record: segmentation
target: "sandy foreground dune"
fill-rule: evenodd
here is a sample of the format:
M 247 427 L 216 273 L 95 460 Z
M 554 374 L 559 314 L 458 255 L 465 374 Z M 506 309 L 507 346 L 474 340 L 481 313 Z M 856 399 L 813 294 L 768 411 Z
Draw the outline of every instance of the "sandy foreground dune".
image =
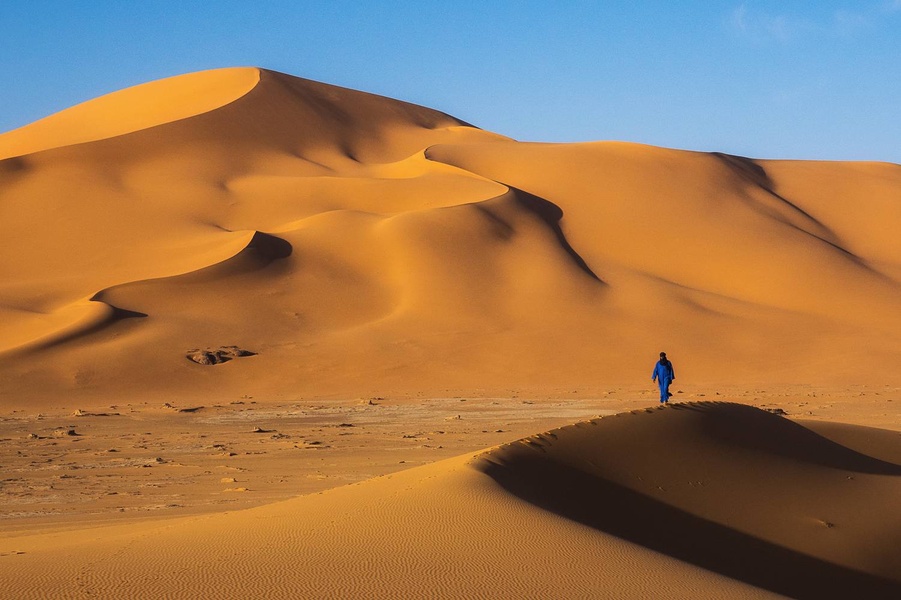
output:
M 620 143 L 540 144 L 512 141 L 431 109 L 260 69 L 239 68 L 184 75 L 109 94 L 0 136 L 0 530 L 0 597 L 206 598 L 299 597 L 901 598 L 901 254 L 901 165 L 772 161 Z M 676 360 L 679 403 L 658 409 L 647 379 L 661 348 Z
M 740 404 L 707 402 L 676 404 L 582 422 L 477 453 L 258 508 L 189 518 L 9 538 L 0 542 L 0 589 L 19 597 L 274 597 L 577 597 L 758 598 L 774 593 L 803 598 L 892 598 L 901 590 L 901 514 L 896 510 L 901 487 L 901 445 L 898 432 L 865 431 L 852 425 L 830 427 L 824 436 L 786 418 Z M 854 448 L 857 438 L 867 439 L 866 451 Z

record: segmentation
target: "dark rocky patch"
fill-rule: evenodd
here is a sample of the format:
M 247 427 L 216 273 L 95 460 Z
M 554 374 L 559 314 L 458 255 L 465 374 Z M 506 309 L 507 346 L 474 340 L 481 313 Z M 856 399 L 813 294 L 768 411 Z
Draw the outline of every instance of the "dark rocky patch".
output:
M 198 364 L 210 366 L 224 363 L 236 358 L 248 357 L 256 355 L 256 353 L 236 346 L 222 346 L 217 349 L 192 349 L 187 351 L 186 358 Z

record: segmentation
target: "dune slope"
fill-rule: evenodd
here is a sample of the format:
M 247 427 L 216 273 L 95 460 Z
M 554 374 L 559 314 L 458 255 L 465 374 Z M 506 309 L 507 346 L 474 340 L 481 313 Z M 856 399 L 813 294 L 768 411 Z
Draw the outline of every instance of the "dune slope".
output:
M 901 522 L 892 501 L 901 491 L 901 447 L 896 436 L 882 438 L 877 457 L 833 441 L 795 423 L 757 409 L 725 402 L 677 405 L 583 422 L 479 453 L 256 509 L 169 521 L 9 538 L 0 541 L 0 592 L 26 598 L 63 591 L 75 597 L 276 597 L 423 597 L 760 598 L 777 594 L 800 598 L 845 597 L 891 598 L 901 590 L 897 548 Z
M 646 378 L 647 362 L 662 348 L 679 358 L 683 377 L 698 382 L 900 382 L 896 361 L 901 349 L 901 249 L 890 225 L 901 220 L 901 166 L 884 164 L 773 162 L 612 142 L 562 145 L 518 143 L 430 109 L 261 69 L 224 69 L 145 84 L 88 102 L 0 137 L 0 349 L 3 402 L 29 405 L 60 399 L 83 405 L 164 392 L 175 398 L 211 394 L 260 397 L 505 390 L 513 386 L 583 389 Z M 187 350 L 235 344 L 257 352 L 253 359 L 208 368 L 185 360 Z
M 879 459 L 838 444 L 794 422 L 751 407 L 724 403 L 691 403 L 644 411 L 639 431 L 634 416 L 619 415 L 546 433 L 488 453 L 480 467 L 504 488 L 542 508 L 602 531 L 694 564 L 774 592 L 798 598 L 847 597 L 890 597 L 901 589 L 901 563 L 895 551 L 901 534 L 901 520 L 892 509 L 901 479 L 901 464 Z M 891 443 L 896 458 L 901 450 L 896 434 Z

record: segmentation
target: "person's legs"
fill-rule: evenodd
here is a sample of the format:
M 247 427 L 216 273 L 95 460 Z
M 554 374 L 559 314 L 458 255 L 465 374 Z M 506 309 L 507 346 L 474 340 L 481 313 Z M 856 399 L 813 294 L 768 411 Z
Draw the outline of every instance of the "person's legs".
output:
M 660 389 L 660 403 L 666 403 L 668 399 L 668 388 L 669 382 L 668 382 L 661 378 L 658 381 Z

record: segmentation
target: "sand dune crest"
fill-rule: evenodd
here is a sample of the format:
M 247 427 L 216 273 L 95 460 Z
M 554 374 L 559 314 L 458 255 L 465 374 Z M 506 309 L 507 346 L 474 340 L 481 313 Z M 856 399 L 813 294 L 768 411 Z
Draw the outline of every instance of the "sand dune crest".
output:
M 437 110 L 263 70 L 239 69 L 208 72 L 140 86 L 51 117 L 33 135 L 28 127 L 0 138 L 38 140 L 48 149 L 0 161 L 0 234 L 8 246 L 0 256 L 3 348 L 14 351 L 40 339 L 67 340 L 0 364 L 12 387 L 0 392 L 25 404 L 60 393 L 75 394 L 81 406 L 104 401 L 96 393 L 132 394 L 136 382 L 122 377 L 121 361 L 139 361 L 149 380 L 164 381 L 172 394 L 228 393 L 241 381 L 259 382 L 258 394 L 381 394 L 387 389 L 404 394 L 472 387 L 501 390 L 515 384 L 584 389 L 634 380 L 649 351 L 662 346 L 678 352 L 693 381 L 820 381 L 842 384 L 897 377 L 896 358 L 901 349 L 901 249 L 890 224 L 901 220 L 901 171 L 894 165 L 765 161 L 612 142 L 531 145 L 479 130 Z M 259 360 L 209 377 L 183 368 L 184 350 L 226 344 L 259 348 Z M 111 305 L 149 315 L 141 320 L 100 319 L 72 337 L 73 323 L 90 323 L 82 303 L 100 292 Z M 246 247 L 253 231 L 282 239 L 285 256 L 270 261 L 264 248 Z M 91 141 L 65 146 L 69 123 L 80 122 Z M 71 372 L 95 370 L 93 389 L 72 385 Z M 142 117 L 121 117 L 107 108 L 139 106 Z
M 829 440 L 787 419 L 744 405 L 721 403 L 679 404 L 629 415 L 606 418 L 553 431 L 484 454 L 480 468 L 506 489 L 544 509 L 621 538 L 767 590 L 797 598 L 852 597 L 889 598 L 901 591 L 900 567 L 892 550 L 901 534 L 901 522 L 891 505 L 901 487 L 901 465 L 874 458 Z
M 227 68 L 182 75 L 127 88 L 75 106 L 0 136 L 0 160 L 59 147 L 100 140 L 141 130 L 189 117 L 218 108 L 236 99 L 251 90 L 259 80 L 259 71 L 254 68 Z
M 391 596 L 482 597 L 553 595 L 590 598 L 658 596 L 685 598 L 715 595 L 728 598 L 759 597 L 774 593 L 800 598 L 861 594 L 871 598 L 894 598 L 901 586 L 892 550 L 901 527 L 892 500 L 899 491 L 901 467 L 829 441 L 786 419 L 741 405 L 702 403 L 670 406 L 584 422 L 475 454 L 252 510 L 145 525 L 12 538 L 0 542 L 1 557 L 17 566 L 0 577 L 3 591 L 71 589 L 101 597 L 153 597 L 173 593 L 218 598 L 252 594 L 262 588 L 273 598 L 317 595 L 351 597 Z M 730 436 L 748 422 L 755 435 L 734 443 Z M 810 450 L 825 449 L 826 458 L 810 462 Z M 863 497 L 870 498 L 867 511 L 858 510 Z
M 188 480 L 218 507 L 259 492 L 246 470 L 275 446 L 305 463 L 309 477 L 324 477 L 337 458 L 319 433 L 349 405 L 372 410 L 370 425 L 391 435 L 363 437 L 351 421 L 336 421 L 346 449 L 358 443 L 355 478 L 397 470 L 408 441 L 431 460 L 508 439 L 504 423 L 485 427 L 483 441 L 467 445 L 459 408 L 437 418 L 441 428 L 406 431 L 402 416 L 477 400 L 524 420 L 517 406 L 558 419 L 597 414 L 647 403 L 653 359 L 662 347 L 675 358 L 679 376 L 674 398 L 716 397 L 726 384 L 748 403 L 791 391 L 798 409 L 820 419 L 836 396 L 820 402 L 813 386 L 834 386 L 874 424 L 892 426 L 901 374 L 901 165 L 772 161 L 614 142 L 543 144 L 515 142 L 434 109 L 260 69 L 241 67 L 180 76 L 109 94 L 0 136 L 0 398 L 5 407 L 3 443 L 21 473 L 0 483 L 11 502 L 38 502 L 60 482 L 91 501 L 129 494 L 120 511 L 168 496 L 160 471 Z M 892 432 L 794 421 L 748 406 L 725 403 L 679 403 L 583 422 L 499 446 L 318 493 L 247 510 L 89 528 L 73 522 L 65 532 L 25 531 L 0 537 L 0 597 L 413 597 L 730 598 L 900 597 L 901 447 Z M 190 440 L 192 418 L 241 422 L 242 455 L 220 439 Z M 115 459 L 123 447 L 89 446 L 91 427 L 115 427 L 116 418 L 139 424 L 125 460 Z M 175 438 L 151 439 L 161 423 L 203 454 L 194 465 L 167 460 Z M 250 419 L 279 402 L 316 437 Z M 102 490 L 100 468 L 131 473 L 138 489 Z M 47 410 L 80 418 L 78 436 L 67 422 L 51 430 Z M 602 412 L 572 412 L 571 396 L 605 405 Z M 270 462 L 269 492 L 284 484 Z M 28 479 L 40 469 L 45 486 Z

